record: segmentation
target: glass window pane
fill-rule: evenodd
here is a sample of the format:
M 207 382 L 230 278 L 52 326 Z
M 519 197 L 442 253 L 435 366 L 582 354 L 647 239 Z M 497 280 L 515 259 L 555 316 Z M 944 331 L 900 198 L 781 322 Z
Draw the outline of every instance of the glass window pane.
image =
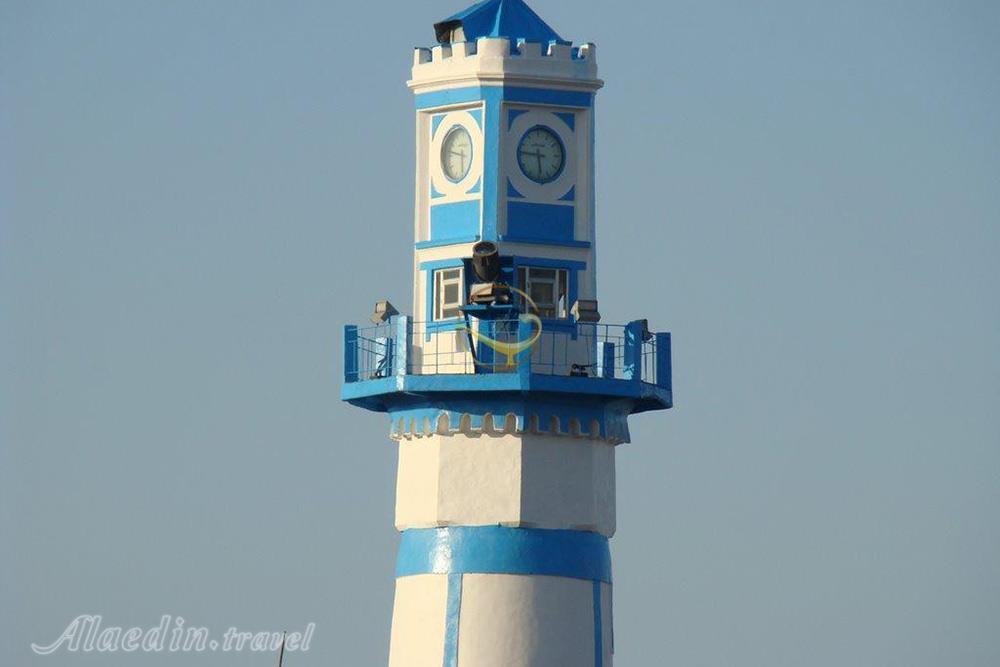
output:
M 554 305 L 554 285 L 550 283 L 540 283 L 532 282 L 530 295 L 539 307 L 546 306 L 550 306 Z
M 462 284 L 462 268 L 436 270 L 434 274 L 434 304 L 433 315 L 435 320 L 452 318 L 461 316 L 461 312 L 458 307 L 463 303 Z

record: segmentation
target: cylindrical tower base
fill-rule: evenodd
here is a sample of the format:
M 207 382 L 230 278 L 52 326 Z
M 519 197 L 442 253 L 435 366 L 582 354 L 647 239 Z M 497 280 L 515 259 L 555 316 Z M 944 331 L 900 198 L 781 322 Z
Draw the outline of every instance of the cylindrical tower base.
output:
M 607 539 L 595 533 L 579 531 L 486 527 L 405 530 L 399 553 L 389 667 L 611 667 L 612 661 L 611 583 Z
M 514 429 L 471 431 L 468 427 L 400 439 L 395 526 L 401 531 L 389 665 L 400 667 L 610 667 L 612 652 L 610 537 L 614 531 L 614 445 L 603 437 L 518 432 Z

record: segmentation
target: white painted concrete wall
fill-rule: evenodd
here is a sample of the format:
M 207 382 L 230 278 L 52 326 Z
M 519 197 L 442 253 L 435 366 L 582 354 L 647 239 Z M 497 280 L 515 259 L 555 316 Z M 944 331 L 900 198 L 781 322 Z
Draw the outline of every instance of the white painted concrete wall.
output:
M 389 667 L 442 667 L 445 641 L 445 622 L 447 607 L 447 575 L 429 574 L 397 578 L 396 585 L 390 643 Z
M 585 667 L 594 665 L 594 626 L 592 582 L 559 577 L 512 575 L 468 574 L 464 576 L 459 637 L 459 664 L 463 667 Z
M 560 577 L 495 574 L 467 574 L 463 576 L 457 640 L 458 667 L 593 667 L 595 663 L 595 622 L 592 581 Z M 443 573 L 397 578 L 389 662 L 390 667 L 442 667 L 445 649 L 448 576 Z M 613 658 L 611 584 L 601 583 L 601 609 L 602 667 L 611 667 Z
M 589 530 L 611 537 L 615 530 L 615 491 L 614 446 L 602 440 L 525 433 L 494 435 L 436 435 L 399 441 L 396 508 L 396 526 L 398 530 L 453 525 L 501 525 L 514 527 Z

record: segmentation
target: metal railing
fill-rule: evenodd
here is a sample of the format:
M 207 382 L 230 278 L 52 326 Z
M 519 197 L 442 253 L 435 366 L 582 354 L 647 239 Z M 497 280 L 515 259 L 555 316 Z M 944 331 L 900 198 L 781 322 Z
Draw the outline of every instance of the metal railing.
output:
M 670 334 L 647 332 L 641 320 L 622 325 L 543 321 L 540 333 L 536 324 L 517 320 L 473 320 L 471 332 L 463 320 L 440 322 L 418 322 L 404 316 L 395 316 L 388 322 L 379 325 L 360 327 L 349 325 L 345 328 L 345 381 L 350 382 L 378 379 L 396 375 L 480 374 L 521 372 L 527 364 L 533 374 L 640 381 L 668 388 L 670 381 Z

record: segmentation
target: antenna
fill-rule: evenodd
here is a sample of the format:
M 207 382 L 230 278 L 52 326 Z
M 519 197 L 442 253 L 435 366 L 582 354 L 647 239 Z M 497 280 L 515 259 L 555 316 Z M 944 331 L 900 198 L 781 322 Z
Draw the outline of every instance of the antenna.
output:
M 282 636 L 282 641 L 280 647 L 279 656 L 278 667 L 282 667 L 283 663 L 283 658 L 285 646 L 287 631 L 283 631 Z

